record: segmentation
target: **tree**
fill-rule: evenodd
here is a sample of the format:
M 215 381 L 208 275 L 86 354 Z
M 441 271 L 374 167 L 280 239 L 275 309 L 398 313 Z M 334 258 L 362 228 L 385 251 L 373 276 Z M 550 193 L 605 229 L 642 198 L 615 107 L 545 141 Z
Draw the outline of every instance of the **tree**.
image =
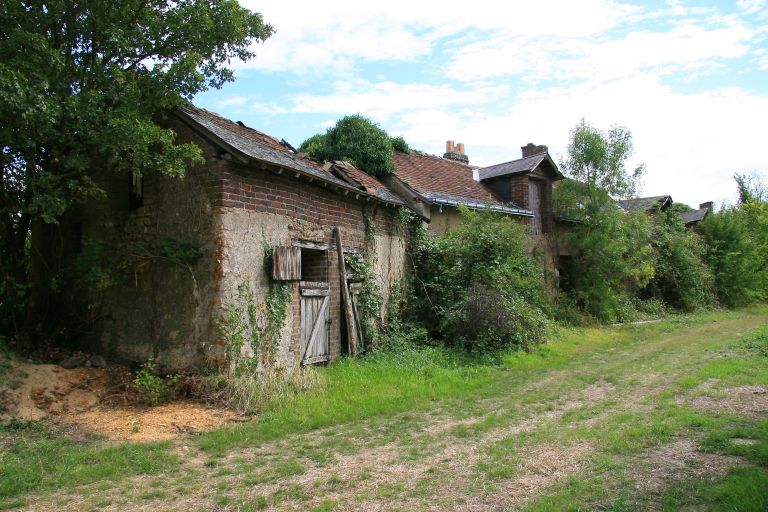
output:
M 728 306 L 738 306 L 768 298 L 768 197 L 765 193 L 766 187 L 758 178 L 735 174 L 735 179 L 740 199 L 739 204 L 722 208 L 715 214 L 708 215 L 701 224 L 702 234 L 706 244 L 706 258 L 714 273 L 718 300 Z
M 567 158 L 560 166 L 569 178 L 555 189 L 553 201 L 556 210 L 577 221 L 564 237 L 567 244 L 574 249 L 575 256 L 562 277 L 569 287 L 568 293 L 583 310 L 603 321 L 627 320 L 633 296 L 647 285 L 653 274 L 652 252 L 650 247 L 651 223 L 643 213 L 623 213 L 613 199 L 634 195 L 643 172 L 643 166 L 637 166 L 630 175 L 626 168 L 626 160 L 632 155 L 632 137 L 630 131 L 622 127 L 614 127 L 605 133 L 583 121 L 571 131 Z
M 0 6 L 0 145 L 2 149 L 2 174 L 0 178 L 0 230 L 1 234 L 0 305 L 6 329 L 10 319 L 18 319 L 27 279 L 30 231 L 58 222 L 71 205 L 102 193 L 94 179 L 101 173 L 130 171 L 137 174 L 156 172 L 181 177 L 189 162 L 200 159 L 200 150 L 192 144 L 175 144 L 173 132 L 157 124 L 164 112 L 192 98 L 198 92 L 234 79 L 228 64 L 232 58 L 247 59 L 254 55 L 250 45 L 270 37 L 273 28 L 263 22 L 262 17 L 240 6 L 235 0 L 118 0 L 107 2 L 59 0 L 40 2 L 9 0 Z
M 391 174 L 394 170 L 394 164 L 392 159 L 393 143 L 388 134 L 369 119 L 360 115 L 351 115 L 340 119 L 334 127 L 329 128 L 325 134 L 317 134 L 304 141 L 299 150 L 320 161 L 335 160 L 345 160 L 371 175 L 381 177 Z
M 567 159 L 561 163 L 561 167 L 566 175 L 584 186 L 585 198 L 594 206 L 601 205 L 608 201 L 611 197 L 615 199 L 631 197 L 635 194 L 644 171 L 644 165 L 639 165 L 630 174 L 626 168 L 626 162 L 633 152 L 633 145 L 631 132 L 623 126 L 614 126 L 604 132 L 588 124 L 583 120 L 571 131 Z

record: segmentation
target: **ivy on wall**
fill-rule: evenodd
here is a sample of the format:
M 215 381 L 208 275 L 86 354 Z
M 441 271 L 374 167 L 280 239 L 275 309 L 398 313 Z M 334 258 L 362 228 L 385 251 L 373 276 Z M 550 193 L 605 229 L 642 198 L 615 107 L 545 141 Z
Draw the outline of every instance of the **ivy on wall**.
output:
M 280 340 L 280 332 L 284 326 L 288 308 L 292 300 L 292 288 L 289 282 L 276 281 L 271 278 L 272 258 L 272 247 L 265 243 L 263 265 L 269 279 L 268 291 L 264 303 L 257 303 L 252 287 L 246 281 L 240 284 L 231 300 L 224 307 L 224 313 L 219 322 L 219 328 L 227 344 L 228 356 L 236 374 L 256 370 L 260 362 L 266 364 L 275 356 Z M 243 349 L 246 345 L 253 356 L 243 358 Z

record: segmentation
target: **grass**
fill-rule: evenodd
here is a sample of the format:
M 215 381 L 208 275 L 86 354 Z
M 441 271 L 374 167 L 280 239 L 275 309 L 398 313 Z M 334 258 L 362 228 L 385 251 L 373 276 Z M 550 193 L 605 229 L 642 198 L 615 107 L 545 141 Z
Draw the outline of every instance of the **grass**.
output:
M 19 500 L 11 499 L 31 491 L 65 488 L 74 488 L 82 485 L 141 474 L 151 475 L 176 467 L 178 463 L 176 457 L 168 453 L 169 443 L 126 444 L 103 446 L 95 439 L 81 445 L 38 423 L 17 423 L 0 427 L 0 444 L 3 448 L 0 458 L 0 504 L 6 508 Z
M 213 455 L 223 455 L 234 448 L 256 445 L 291 433 L 304 432 L 344 422 L 352 422 L 378 415 L 391 415 L 410 410 L 422 408 L 437 400 L 448 397 L 464 397 L 493 382 L 497 377 L 492 367 L 469 360 L 454 352 L 434 347 L 423 347 L 394 352 L 381 353 L 362 359 L 345 359 L 325 370 L 322 375 L 322 383 L 319 387 L 268 408 L 261 416 L 259 421 L 202 435 L 200 448 Z
M 733 312 L 712 312 L 670 318 L 660 323 L 606 328 L 557 328 L 548 343 L 528 353 L 509 352 L 492 361 L 475 359 L 434 347 L 410 348 L 357 359 L 346 359 L 320 370 L 320 387 L 268 404 L 257 420 L 185 441 L 199 447 L 207 462 L 198 468 L 172 455 L 170 444 L 106 445 L 98 439 L 78 444 L 32 424 L 0 433 L 0 443 L 9 449 L 0 454 L 0 498 L 6 508 L 60 489 L 70 502 L 95 509 L 105 502 L 124 508 L 139 495 L 147 508 L 187 509 L 173 490 L 183 483 L 183 496 L 194 495 L 196 502 L 231 510 L 255 510 L 282 506 L 312 510 L 361 508 L 361 503 L 376 502 L 390 509 L 412 509 L 412 501 L 450 508 L 452 500 L 484 499 L 519 477 L 536 448 L 561 448 L 565 457 L 570 446 L 590 447 L 577 473 L 552 484 L 523 506 L 530 510 L 643 510 L 662 507 L 725 510 L 764 510 L 762 502 L 737 489 L 759 489 L 765 483 L 768 454 L 768 422 L 688 406 L 688 399 L 736 386 L 768 384 L 768 360 L 761 351 L 768 309 L 764 306 Z M 703 452 L 739 457 L 743 465 L 712 479 L 676 477 L 661 491 L 636 490 L 633 472 L 654 449 L 679 439 L 693 439 Z M 425 469 L 411 478 L 381 478 L 388 465 Z M 448 446 L 467 450 L 456 455 L 443 455 Z M 87 485 L 102 480 L 110 481 L 108 490 Z M 133 475 L 151 475 L 150 480 L 136 480 Z M 364 465 L 353 462 L 362 456 Z

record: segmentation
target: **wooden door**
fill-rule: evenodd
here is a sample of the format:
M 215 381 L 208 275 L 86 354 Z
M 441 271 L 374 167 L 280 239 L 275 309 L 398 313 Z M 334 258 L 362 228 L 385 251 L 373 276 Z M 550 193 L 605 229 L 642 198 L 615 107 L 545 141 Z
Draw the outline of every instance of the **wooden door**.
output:
M 325 289 L 310 288 L 301 290 L 301 364 L 306 365 L 329 360 L 329 313 L 330 289 Z

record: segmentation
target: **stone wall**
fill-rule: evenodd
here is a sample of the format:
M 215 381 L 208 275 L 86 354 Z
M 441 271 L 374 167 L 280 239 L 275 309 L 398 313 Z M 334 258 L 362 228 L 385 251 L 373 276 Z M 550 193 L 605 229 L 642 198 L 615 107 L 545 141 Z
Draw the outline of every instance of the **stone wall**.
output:
M 153 357 L 161 365 L 172 370 L 201 365 L 216 328 L 213 312 L 217 309 L 217 291 L 215 257 L 218 247 L 215 217 L 211 202 L 211 173 L 207 168 L 197 167 L 189 170 L 185 178 L 175 178 L 154 174 L 143 177 L 143 202 L 142 206 L 130 205 L 130 175 L 105 171 L 98 179 L 106 193 L 103 198 L 93 200 L 79 210 L 83 251 L 99 251 L 111 284 L 95 283 L 86 294 L 88 313 L 93 315 L 94 323 L 82 342 L 85 346 L 112 359 L 127 362 L 141 362 Z M 202 256 L 192 267 L 175 261 L 162 246 L 185 244 L 201 251 Z

